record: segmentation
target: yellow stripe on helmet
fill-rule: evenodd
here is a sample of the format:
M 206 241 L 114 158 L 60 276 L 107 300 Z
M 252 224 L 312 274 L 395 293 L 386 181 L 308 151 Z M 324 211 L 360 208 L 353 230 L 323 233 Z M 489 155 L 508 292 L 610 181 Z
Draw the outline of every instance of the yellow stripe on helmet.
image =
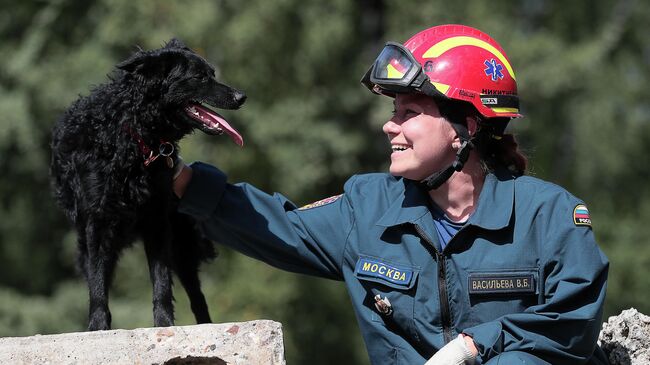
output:
M 431 81 L 431 82 L 435 87 L 437 90 L 446 95 L 448 90 L 450 87 L 450 85 L 448 85 Z
M 475 46 L 486 50 L 491 53 L 502 62 L 513 79 L 516 80 L 514 72 L 510 64 L 504 55 L 498 50 L 495 47 L 484 41 L 476 38 L 464 36 L 458 36 L 456 37 L 451 37 L 443 40 L 434 45 L 425 52 L 422 57 L 425 58 L 433 58 L 437 57 L 451 49 L 461 46 Z
M 519 109 L 515 108 L 489 108 L 492 110 L 496 113 L 519 113 Z

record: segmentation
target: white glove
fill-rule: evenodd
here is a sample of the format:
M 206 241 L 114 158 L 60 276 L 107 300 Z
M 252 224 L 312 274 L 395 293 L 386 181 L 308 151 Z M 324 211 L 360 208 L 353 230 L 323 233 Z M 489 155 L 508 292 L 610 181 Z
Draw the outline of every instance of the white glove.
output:
M 470 365 L 474 364 L 475 356 L 468 347 L 462 335 L 462 334 L 444 346 L 429 359 L 424 365 Z

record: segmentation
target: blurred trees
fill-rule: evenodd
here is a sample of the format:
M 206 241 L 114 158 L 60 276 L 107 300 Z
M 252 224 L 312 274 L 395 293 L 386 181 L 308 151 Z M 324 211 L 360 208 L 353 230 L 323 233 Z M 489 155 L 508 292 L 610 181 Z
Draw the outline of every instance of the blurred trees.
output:
M 385 170 L 388 150 L 380 128 L 392 109 L 390 100 L 370 94 L 358 82 L 386 40 L 402 41 L 427 26 L 455 22 L 477 27 L 492 35 L 506 50 L 516 71 L 526 118 L 511 123 L 530 155 L 533 174 L 564 186 L 587 202 L 593 217 L 597 238 L 612 261 L 606 316 L 631 306 L 650 314 L 648 301 L 650 256 L 648 221 L 650 217 L 650 168 L 643 157 L 650 138 L 649 108 L 650 44 L 646 41 L 650 20 L 650 3 L 639 1 L 472 1 L 462 2 L 401 0 L 397 2 L 364 0 L 301 1 L 297 0 L 199 1 L 62 0 L 15 2 L 1 0 L 0 29 L 0 280 L 0 336 L 84 330 L 86 317 L 86 288 L 74 273 L 75 237 L 50 197 L 48 178 L 50 128 L 64 108 L 92 85 L 104 82 L 113 65 L 134 50 L 136 45 L 151 50 L 176 35 L 216 65 L 220 79 L 247 92 L 249 99 L 241 111 L 224 113 L 244 135 L 246 147 L 240 150 L 224 139 L 195 134 L 182 143 L 185 160 L 204 160 L 221 166 L 233 181 L 250 181 L 266 191 L 281 191 L 299 205 L 341 192 L 343 182 L 354 173 Z M 205 267 L 202 278 L 215 320 L 222 322 L 269 318 L 284 322 L 289 364 L 368 363 L 345 291 L 341 284 L 284 273 L 222 248 L 219 260 Z M 150 287 L 141 247 L 136 246 L 121 260 L 111 301 L 115 327 L 129 328 L 151 325 Z M 192 324 L 184 293 L 176 289 L 178 324 Z

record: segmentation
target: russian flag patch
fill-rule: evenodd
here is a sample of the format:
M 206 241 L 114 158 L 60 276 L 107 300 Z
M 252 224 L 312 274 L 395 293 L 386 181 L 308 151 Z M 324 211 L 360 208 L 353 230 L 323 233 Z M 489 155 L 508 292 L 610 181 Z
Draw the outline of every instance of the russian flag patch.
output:
M 574 209 L 573 214 L 573 218 L 575 225 L 580 226 L 580 225 L 585 226 L 590 226 L 591 228 L 591 221 L 588 209 L 587 208 L 584 204 L 578 204 Z

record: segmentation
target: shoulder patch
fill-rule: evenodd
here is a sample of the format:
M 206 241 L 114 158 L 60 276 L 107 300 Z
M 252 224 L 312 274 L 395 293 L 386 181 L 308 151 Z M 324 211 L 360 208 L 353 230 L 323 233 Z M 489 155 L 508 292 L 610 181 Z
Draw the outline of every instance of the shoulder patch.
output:
M 587 226 L 591 227 L 591 221 L 588 209 L 587 209 L 586 205 L 582 204 L 579 204 L 574 208 L 573 215 L 574 224 L 578 226 Z
M 332 196 L 312 203 L 306 205 L 299 208 L 299 210 L 304 210 L 318 207 L 333 203 L 334 202 L 339 199 L 342 195 L 343 194 L 339 194 L 339 195 Z

